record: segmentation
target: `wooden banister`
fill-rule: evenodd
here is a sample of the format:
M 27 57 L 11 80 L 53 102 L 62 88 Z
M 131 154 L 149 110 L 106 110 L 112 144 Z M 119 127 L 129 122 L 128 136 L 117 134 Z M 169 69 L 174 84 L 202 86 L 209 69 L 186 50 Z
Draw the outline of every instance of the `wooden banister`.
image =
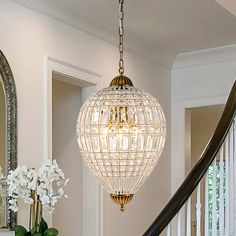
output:
M 221 147 L 234 119 L 236 112 L 236 81 L 233 86 L 229 96 L 223 113 L 215 131 L 210 141 L 202 154 L 200 159 L 191 171 L 182 184 L 164 208 L 152 224 L 142 236 L 158 236 L 164 230 L 186 202 L 189 198 L 204 176 L 208 169 L 211 164 L 214 160 Z

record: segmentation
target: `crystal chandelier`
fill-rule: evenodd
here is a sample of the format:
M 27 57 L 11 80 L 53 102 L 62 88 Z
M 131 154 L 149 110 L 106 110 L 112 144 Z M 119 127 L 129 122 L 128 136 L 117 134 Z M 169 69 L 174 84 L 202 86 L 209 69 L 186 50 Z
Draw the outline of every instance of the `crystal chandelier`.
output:
M 132 81 L 124 75 L 124 63 L 123 56 L 124 48 L 123 44 L 124 28 L 123 26 L 124 14 L 123 8 L 124 0 L 119 0 L 120 20 L 119 34 L 120 40 L 119 50 L 120 50 L 119 75 L 111 81 L 110 87 L 102 89 L 88 99 L 83 105 L 80 111 L 77 123 L 77 131 L 78 143 L 83 157 L 89 168 L 110 195 L 113 201 L 120 205 L 121 211 L 124 211 L 124 205 L 128 203 L 132 200 L 134 194 L 150 175 L 157 163 L 161 155 L 164 146 L 166 133 L 166 123 L 163 111 L 159 103 L 154 97 L 143 91 L 134 87 Z

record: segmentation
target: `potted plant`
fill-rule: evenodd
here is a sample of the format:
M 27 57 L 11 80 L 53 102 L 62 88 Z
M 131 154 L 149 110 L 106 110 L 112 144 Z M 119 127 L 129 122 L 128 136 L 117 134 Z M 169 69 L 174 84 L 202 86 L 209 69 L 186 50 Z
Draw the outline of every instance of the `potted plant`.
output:
M 53 213 L 55 205 L 58 201 L 63 198 L 67 198 L 67 196 L 64 192 L 64 188 L 67 184 L 69 180 L 65 178 L 63 171 L 58 167 L 56 160 L 52 161 L 48 160 L 42 165 L 38 171 L 32 168 L 28 168 L 25 166 L 20 166 L 15 169 L 10 171 L 7 177 L 7 188 L 8 192 L 10 209 L 15 212 L 19 211 L 18 210 L 18 200 L 20 199 L 24 201 L 25 203 L 30 204 L 30 219 L 29 230 L 22 226 L 18 224 L 14 229 L 17 236 L 57 236 L 59 233 L 57 229 L 53 228 L 48 228 L 47 224 L 43 218 L 43 208 L 48 209 L 50 213 Z

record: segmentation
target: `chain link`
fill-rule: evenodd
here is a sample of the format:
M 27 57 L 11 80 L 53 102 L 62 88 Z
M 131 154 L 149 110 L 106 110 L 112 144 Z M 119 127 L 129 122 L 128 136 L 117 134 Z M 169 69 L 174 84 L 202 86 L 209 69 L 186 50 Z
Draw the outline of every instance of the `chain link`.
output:
M 124 0 L 119 0 L 119 50 L 120 54 L 119 67 L 119 72 L 122 76 L 124 73 Z

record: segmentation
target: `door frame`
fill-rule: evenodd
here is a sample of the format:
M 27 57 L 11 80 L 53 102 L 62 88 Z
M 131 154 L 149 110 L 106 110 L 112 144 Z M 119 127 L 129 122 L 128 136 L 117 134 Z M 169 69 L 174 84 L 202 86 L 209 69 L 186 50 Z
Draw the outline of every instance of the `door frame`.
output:
M 189 160 L 188 162 L 189 154 L 189 132 L 188 134 L 189 118 L 188 109 L 193 108 L 206 106 L 221 105 L 225 105 L 228 95 L 222 95 L 220 96 L 191 99 L 187 99 L 172 101 L 172 125 L 171 129 L 172 133 L 171 144 L 171 163 L 172 183 L 171 190 L 172 196 L 178 188 L 185 178 L 187 173 L 186 173 L 189 168 Z
M 43 160 L 52 159 L 52 87 L 53 73 L 58 73 L 67 77 L 68 81 L 64 80 L 64 82 L 72 83 L 71 82 L 72 79 L 74 83 L 78 82 L 82 84 L 82 92 L 85 96 L 82 97 L 84 98 L 91 94 L 91 87 L 87 86 L 88 83 L 94 87 L 95 87 L 95 90 L 99 90 L 104 87 L 103 82 L 102 76 L 92 71 L 87 70 L 61 61 L 49 56 L 45 55 L 43 59 Z M 103 191 L 101 186 L 97 183 L 95 179 L 88 170 L 88 169 L 83 162 L 82 169 L 82 206 L 83 204 L 82 214 L 83 218 L 82 227 L 83 236 L 95 236 L 90 233 L 93 224 L 95 227 L 96 236 L 103 236 Z M 92 206 L 96 206 L 95 208 L 96 213 L 94 218 L 87 214 L 86 213 Z M 87 185 L 91 185 L 92 193 L 93 196 L 91 198 L 91 191 L 86 191 L 89 186 Z M 51 222 L 52 222 L 52 217 L 50 218 Z

